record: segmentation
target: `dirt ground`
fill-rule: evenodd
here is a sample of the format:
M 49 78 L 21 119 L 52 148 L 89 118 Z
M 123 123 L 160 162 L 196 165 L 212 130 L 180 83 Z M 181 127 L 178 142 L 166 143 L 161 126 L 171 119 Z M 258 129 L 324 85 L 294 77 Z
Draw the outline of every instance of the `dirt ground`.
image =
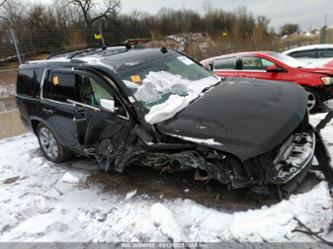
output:
M 208 207 L 226 211 L 241 211 L 249 209 L 257 208 L 264 205 L 268 206 L 276 203 L 280 201 L 276 194 L 271 194 L 265 195 L 255 193 L 249 189 L 228 190 L 225 186 L 216 181 L 211 181 L 205 182 L 194 180 L 194 171 L 190 171 L 173 173 L 163 173 L 149 168 L 137 166 L 133 166 L 121 174 L 99 171 L 94 171 L 88 179 L 88 184 L 97 184 L 102 183 L 105 191 L 111 191 L 114 193 L 125 195 L 130 191 L 137 190 L 137 194 L 147 194 L 152 198 L 158 199 L 162 198 L 171 200 L 177 198 L 190 199 Z M 298 190 L 299 193 L 305 192 L 310 188 L 318 183 L 318 179 L 313 174 L 309 174 Z

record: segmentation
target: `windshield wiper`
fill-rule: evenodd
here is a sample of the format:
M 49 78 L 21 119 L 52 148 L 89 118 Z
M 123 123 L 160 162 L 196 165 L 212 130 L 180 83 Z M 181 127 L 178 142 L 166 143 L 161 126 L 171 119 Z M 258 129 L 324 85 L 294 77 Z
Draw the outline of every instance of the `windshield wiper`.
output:
M 224 80 L 222 78 L 221 80 L 210 86 L 205 87 L 201 92 L 202 93 L 206 92 L 208 90 L 213 87 L 217 86 L 219 84 Z

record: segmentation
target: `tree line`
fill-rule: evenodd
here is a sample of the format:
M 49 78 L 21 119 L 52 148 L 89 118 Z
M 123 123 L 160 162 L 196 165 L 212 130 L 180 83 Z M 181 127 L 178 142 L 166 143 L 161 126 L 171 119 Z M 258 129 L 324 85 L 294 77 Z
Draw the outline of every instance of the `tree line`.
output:
M 166 36 L 174 34 L 195 33 L 206 33 L 215 41 L 218 46 L 223 46 L 225 50 L 236 51 L 259 49 L 271 49 L 274 45 L 274 41 L 278 35 L 269 26 L 270 20 L 265 16 L 257 16 L 248 11 L 245 7 L 240 7 L 232 11 L 226 11 L 222 9 L 214 9 L 207 1 L 203 1 L 206 11 L 203 15 L 189 9 L 177 10 L 163 7 L 156 15 L 140 11 L 134 11 L 128 15 L 121 12 L 121 0 L 108 0 L 104 1 L 90 0 L 65 0 L 55 1 L 48 4 L 43 3 L 25 4 L 17 0 L 0 0 L 0 57 L 2 51 L 7 51 L 11 45 L 8 33 L 9 28 L 15 30 L 21 47 L 24 52 L 32 51 L 49 50 L 90 46 L 96 44 L 93 38 L 93 34 L 102 30 L 108 45 L 120 43 L 129 38 L 138 38 L 161 39 Z M 282 32 L 287 32 L 285 27 Z

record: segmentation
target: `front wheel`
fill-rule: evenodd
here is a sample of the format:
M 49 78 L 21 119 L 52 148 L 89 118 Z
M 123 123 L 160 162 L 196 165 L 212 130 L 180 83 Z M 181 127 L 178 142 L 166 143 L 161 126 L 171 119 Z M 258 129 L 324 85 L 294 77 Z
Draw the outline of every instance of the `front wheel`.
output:
M 48 160 L 53 162 L 55 163 L 59 163 L 63 161 L 67 158 L 69 154 L 67 150 L 58 142 L 54 134 L 48 127 L 43 124 L 39 124 L 37 134 L 38 139 L 40 147 L 44 155 Z
M 307 102 L 308 111 L 312 113 L 316 111 L 319 108 L 320 104 L 320 99 L 317 93 L 316 94 L 313 90 L 306 88 L 305 91 L 306 89 L 308 99 Z

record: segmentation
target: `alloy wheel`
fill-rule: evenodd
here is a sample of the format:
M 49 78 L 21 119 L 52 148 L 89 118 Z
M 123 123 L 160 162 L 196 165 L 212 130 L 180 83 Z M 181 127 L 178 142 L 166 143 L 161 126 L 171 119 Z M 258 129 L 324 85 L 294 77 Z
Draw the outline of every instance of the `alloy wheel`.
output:
M 317 103 L 317 100 L 315 95 L 311 92 L 307 91 L 308 97 L 307 106 L 309 111 L 312 111 L 315 107 Z
M 57 142 L 52 132 L 47 128 L 44 127 L 39 130 L 39 137 L 41 146 L 45 154 L 52 160 L 56 160 L 59 154 Z

